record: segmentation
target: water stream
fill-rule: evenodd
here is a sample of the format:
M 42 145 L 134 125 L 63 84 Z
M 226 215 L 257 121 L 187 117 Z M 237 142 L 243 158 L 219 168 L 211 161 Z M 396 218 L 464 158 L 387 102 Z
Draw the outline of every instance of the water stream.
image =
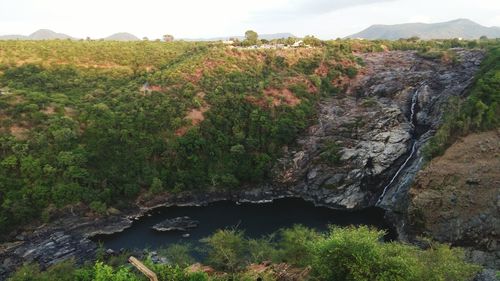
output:
M 418 101 L 418 96 L 420 88 L 424 85 L 421 85 L 414 91 L 411 102 L 410 111 L 410 116 L 409 120 L 411 124 L 412 128 L 412 144 L 411 151 L 405 160 L 390 180 L 383 189 L 383 191 L 378 200 L 376 206 L 380 204 L 384 198 L 389 188 L 394 182 L 398 177 L 403 170 L 407 165 L 409 161 L 413 156 L 415 154 L 416 150 L 417 143 L 415 135 L 416 121 L 416 105 Z

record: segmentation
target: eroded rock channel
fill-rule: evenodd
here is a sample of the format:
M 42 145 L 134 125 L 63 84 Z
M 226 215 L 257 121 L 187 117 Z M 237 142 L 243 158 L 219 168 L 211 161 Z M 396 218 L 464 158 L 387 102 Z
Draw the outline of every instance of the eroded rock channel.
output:
M 398 215 L 406 212 L 408 190 L 413 179 L 424 163 L 422 156 L 422 147 L 440 124 L 445 105 L 451 96 L 465 96 L 484 55 L 480 50 L 455 50 L 458 57 L 456 64 L 421 58 L 413 51 L 401 51 L 361 54 L 366 65 L 342 94 L 323 99 L 318 105 L 318 122 L 296 141 L 296 145 L 284 148 L 282 157 L 273 169 L 273 179 L 266 185 L 245 187 L 239 191 L 198 194 L 185 193 L 173 197 L 169 196 L 158 198 L 153 202 L 141 202 L 120 214 L 100 219 L 94 219 L 71 214 L 53 223 L 17 237 L 17 241 L 0 245 L 0 278 L 23 262 L 36 261 L 43 267 L 68 258 L 74 258 L 79 262 L 94 258 L 96 246 L 89 238 L 99 234 L 108 234 L 120 232 L 130 227 L 135 219 L 159 206 L 202 205 L 227 199 L 234 202 L 265 201 L 286 197 L 299 197 L 320 206 L 344 210 L 362 210 L 376 205 L 389 211 L 400 232 L 400 238 L 404 238 L 403 226 L 404 220 Z

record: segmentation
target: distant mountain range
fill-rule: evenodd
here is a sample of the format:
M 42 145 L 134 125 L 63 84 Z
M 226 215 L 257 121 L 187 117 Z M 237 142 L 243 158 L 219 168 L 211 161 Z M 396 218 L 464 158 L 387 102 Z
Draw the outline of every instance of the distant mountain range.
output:
M 76 39 L 68 35 L 60 33 L 57 33 L 51 30 L 45 29 L 41 29 L 33 33 L 28 36 L 22 35 L 8 35 L 0 36 L 0 40 L 44 40 L 63 39 Z
M 424 23 L 410 23 L 391 25 L 373 25 L 366 29 L 358 33 L 349 36 L 345 38 L 381 39 L 396 40 L 402 38 L 408 38 L 416 36 L 422 39 L 449 39 L 454 38 L 473 39 L 477 39 L 484 35 L 490 38 L 500 38 L 500 27 L 486 27 L 467 19 L 458 19 L 452 21 L 428 24 Z M 41 40 L 68 39 L 77 40 L 79 39 L 62 33 L 57 33 L 51 30 L 45 29 L 41 29 L 27 36 L 23 35 L 6 35 L 0 36 L 0 40 Z M 141 40 L 137 36 L 124 32 L 114 34 L 102 39 L 112 41 L 136 41 Z M 227 40 L 231 38 L 235 38 L 239 40 L 244 40 L 245 36 L 229 36 L 225 37 L 203 38 L 185 38 L 181 40 L 190 41 L 212 41 Z M 276 33 L 274 34 L 259 34 L 259 38 L 269 40 L 292 37 L 297 37 L 290 33 Z
M 379 39 L 396 40 L 402 38 L 408 38 L 416 36 L 422 39 L 450 39 L 454 38 L 473 39 L 477 39 L 482 36 L 486 36 L 489 38 L 500 38 L 500 27 L 486 27 L 467 19 L 458 19 L 452 21 L 428 24 L 424 23 L 411 23 L 392 25 L 373 25 L 366 29 L 358 33 L 348 36 L 347 38 Z
M 6 35 L 0 36 L 0 40 L 52 40 L 57 39 L 66 40 L 64 39 L 78 40 L 78 38 L 73 37 L 66 34 L 61 33 L 57 33 L 51 30 L 45 29 L 41 29 L 27 36 L 23 35 Z M 129 33 L 117 33 L 107 37 L 103 40 L 116 41 L 136 41 L 140 39 L 134 35 Z
M 43 40 L 64 39 L 68 39 L 77 40 L 79 39 L 65 34 L 55 32 L 51 30 L 45 29 L 41 29 L 33 33 L 28 36 L 22 35 L 6 35 L 0 36 L 0 40 Z M 116 33 L 102 39 L 112 41 L 137 41 L 141 39 L 131 33 L 121 32 L 120 33 Z M 274 34 L 260 34 L 258 38 L 269 40 L 292 37 L 297 37 L 290 33 L 276 33 Z M 205 38 L 189 39 L 181 39 L 188 41 L 212 41 L 227 40 L 231 38 L 236 38 L 239 40 L 243 40 L 246 38 L 243 36 L 228 36 L 226 37 Z

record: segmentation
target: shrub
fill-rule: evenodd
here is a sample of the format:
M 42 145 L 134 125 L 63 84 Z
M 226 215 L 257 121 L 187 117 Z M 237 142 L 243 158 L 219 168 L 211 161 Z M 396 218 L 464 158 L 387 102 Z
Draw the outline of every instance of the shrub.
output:
M 165 256 L 170 263 L 176 265 L 183 267 L 187 266 L 195 262 L 194 258 L 191 255 L 191 245 L 189 244 L 174 244 L 172 245 L 171 245 L 165 249 L 158 251 L 164 256 Z
M 320 158 L 325 162 L 331 165 L 337 165 L 341 164 L 341 156 L 340 152 L 341 148 L 337 143 L 333 141 L 328 141 L 325 145 L 320 154 Z
M 153 178 L 150 188 L 150 192 L 154 194 L 156 194 L 162 191 L 163 191 L 163 185 L 162 181 L 158 178 L 154 177 L 156 178 Z
M 245 264 L 247 253 L 247 242 L 243 236 L 243 232 L 235 230 L 219 230 L 213 234 L 213 235 L 202 240 L 207 246 L 207 262 L 215 268 L 232 272 L 234 272 L 242 268 Z
M 311 241 L 315 241 L 319 238 L 319 234 L 313 230 L 300 225 L 296 225 L 291 228 L 285 229 L 280 230 L 280 240 L 278 244 L 278 259 L 285 262 L 295 265 L 303 266 L 308 265 L 312 258 L 312 254 L 310 245 Z
M 480 267 L 468 264 L 464 261 L 463 252 L 459 249 L 452 249 L 446 245 L 437 245 L 428 250 L 421 250 L 415 247 L 399 243 L 382 243 L 384 232 L 370 229 L 366 227 L 352 228 L 332 228 L 328 234 L 319 239 L 312 240 L 311 245 L 313 258 L 311 263 L 314 276 L 321 280 L 367 281 L 376 280 L 406 280 L 410 281 L 431 280 L 452 280 L 461 281 L 470 280 Z
M 346 75 L 350 78 L 354 78 L 358 73 L 358 72 L 357 68 L 353 67 L 354 66 L 349 66 L 346 70 Z
M 98 201 L 94 201 L 89 204 L 90 209 L 96 213 L 102 215 L 106 213 L 107 208 L 105 203 Z

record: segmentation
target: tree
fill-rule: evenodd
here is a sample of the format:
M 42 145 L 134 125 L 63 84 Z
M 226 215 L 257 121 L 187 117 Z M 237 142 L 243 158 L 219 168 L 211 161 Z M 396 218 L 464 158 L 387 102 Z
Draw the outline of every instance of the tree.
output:
M 249 30 L 245 32 L 245 36 L 246 40 L 250 45 L 254 45 L 257 44 L 258 36 L 258 35 L 255 31 L 251 30 Z
M 233 230 L 219 230 L 213 234 L 213 235 L 202 240 L 200 240 L 207 245 L 208 251 L 207 259 L 208 263 L 218 269 L 228 270 L 234 272 L 244 267 L 245 260 L 245 256 L 247 252 L 247 243 L 241 231 Z
M 154 179 L 153 177 L 152 183 L 150 189 L 150 191 L 154 194 L 161 192 L 163 189 L 163 184 L 161 180 L 160 179 L 155 177 Z
M 166 42 L 173 42 L 174 40 L 174 36 L 169 34 L 165 34 L 167 35 L 163 35 L 163 40 Z
M 317 47 L 321 46 L 322 43 L 321 40 L 318 39 L 311 35 L 306 35 L 303 40 L 304 44 L 311 46 Z

